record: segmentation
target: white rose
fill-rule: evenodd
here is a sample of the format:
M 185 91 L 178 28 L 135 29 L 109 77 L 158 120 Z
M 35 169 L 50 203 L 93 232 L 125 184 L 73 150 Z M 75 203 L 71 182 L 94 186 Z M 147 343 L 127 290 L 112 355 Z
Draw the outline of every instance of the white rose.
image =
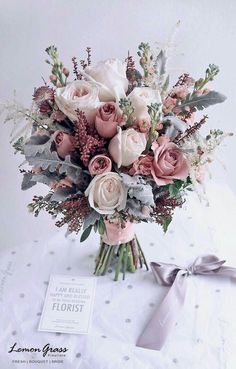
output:
M 102 61 L 93 66 L 89 66 L 85 68 L 85 73 L 91 78 L 97 82 L 99 87 L 99 99 L 104 102 L 111 101 L 119 101 L 119 99 L 126 96 L 126 92 L 128 88 L 128 81 L 126 77 L 126 63 L 122 63 L 119 59 L 109 59 L 108 60 Z
M 55 99 L 56 103 L 59 108 L 67 117 L 73 121 L 77 120 L 77 115 L 75 110 L 78 109 L 84 112 L 89 122 L 93 123 L 95 116 L 97 108 L 101 105 L 98 98 L 98 88 L 95 84 L 82 80 L 78 80 L 73 82 L 69 83 L 64 87 L 56 89 Z
M 161 97 L 159 91 L 157 90 L 152 89 L 148 87 L 137 87 L 133 89 L 133 90 L 128 96 L 134 108 L 134 117 L 138 119 L 139 120 L 144 119 L 144 120 L 148 119 L 149 120 L 150 119 L 147 106 L 151 104 L 152 103 L 156 103 L 161 104 Z
M 114 136 L 110 142 L 108 149 L 113 159 L 118 166 L 118 168 L 122 166 L 128 166 L 132 164 L 141 154 L 145 150 L 146 146 L 146 138 L 144 133 L 138 132 L 132 128 L 123 131 L 119 126 L 118 128 L 118 132 L 116 136 Z
M 125 208 L 126 204 L 127 194 L 127 190 L 122 182 L 121 177 L 116 173 L 112 172 L 109 172 L 98 175 L 96 175 L 91 182 L 85 192 L 85 196 L 88 196 L 89 203 L 91 207 L 101 214 L 114 214 L 115 210 L 119 211 Z

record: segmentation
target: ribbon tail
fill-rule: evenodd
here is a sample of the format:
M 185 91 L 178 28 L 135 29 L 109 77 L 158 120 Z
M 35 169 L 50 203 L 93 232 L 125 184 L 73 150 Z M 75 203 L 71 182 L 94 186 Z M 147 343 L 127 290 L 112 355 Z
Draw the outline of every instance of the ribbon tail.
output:
M 149 349 L 156 350 L 161 350 L 164 344 L 176 322 L 177 318 L 179 312 L 183 306 L 185 298 L 186 293 L 187 281 L 187 275 L 185 271 L 181 270 L 177 274 L 175 280 L 166 296 L 159 307 L 156 310 L 154 314 L 137 341 L 136 346 Z

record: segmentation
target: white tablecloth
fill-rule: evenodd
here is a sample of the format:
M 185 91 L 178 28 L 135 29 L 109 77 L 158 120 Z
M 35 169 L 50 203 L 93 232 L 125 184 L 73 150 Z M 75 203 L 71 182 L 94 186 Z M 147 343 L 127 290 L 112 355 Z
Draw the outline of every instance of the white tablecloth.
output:
M 97 236 L 92 236 L 83 244 L 79 244 L 79 237 L 72 235 L 64 238 L 64 231 L 56 229 L 50 240 L 37 240 L 12 248 L 7 245 L 2 245 L 0 255 L 0 369 L 20 368 L 25 369 L 37 368 L 50 369 L 188 369 L 236 369 L 236 321 L 235 317 L 236 305 L 236 285 L 228 280 L 215 277 L 195 276 L 189 278 L 185 304 L 177 323 L 164 348 L 160 352 L 135 347 L 135 343 L 144 326 L 169 289 L 157 285 L 151 272 L 139 271 L 135 274 L 126 274 L 126 281 L 113 282 L 113 273 L 98 278 L 92 327 L 89 335 L 77 335 L 39 332 L 37 330 L 50 274 L 63 274 L 89 276 L 93 272 L 94 260 L 99 241 Z M 188 266 L 199 254 L 212 253 L 227 260 L 227 264 L 236 267 L 236 243 L 235 239 L 236 221 L 236 198 L 227 187 L 212 185 L 208 188 L 209 208 L 199 202 L 195 196 L 191 194 L 185 208 L 177 211 L 169 230 L 165 236 L 158 225 L 137 225 L 137 234 L 149 261 L 171 262 Z M 49 342 L 52 347 L 68 347 L 68 351 L 58 364 L 44 364 L 40 353 L 8 353 L 9 349 L 16 341 L 18 347 L 42 347 Z M 35 360 L 34 364 L 14 363 L 13 360 Z

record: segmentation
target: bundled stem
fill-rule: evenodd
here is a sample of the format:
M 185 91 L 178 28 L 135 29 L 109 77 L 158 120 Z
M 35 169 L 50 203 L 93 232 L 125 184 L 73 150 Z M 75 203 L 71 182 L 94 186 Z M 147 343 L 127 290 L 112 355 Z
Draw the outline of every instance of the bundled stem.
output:
M 140 244 L 136 236 L 129 242 L 111 246 L 107 244 L 101 240 L 101 244 L 96 258 L 96 263 L 94 275 L 98 276 L 102 276 L 106 274 L 108 269 L 111 265 L 115 264 L 115 273 L 114 280 L 117 281 L 121 272 L 122 272 L 124 281 L 127 270 L 133 274 L 139 267 L 142 268 L 144 264 L 148 271 L 149 268 Z

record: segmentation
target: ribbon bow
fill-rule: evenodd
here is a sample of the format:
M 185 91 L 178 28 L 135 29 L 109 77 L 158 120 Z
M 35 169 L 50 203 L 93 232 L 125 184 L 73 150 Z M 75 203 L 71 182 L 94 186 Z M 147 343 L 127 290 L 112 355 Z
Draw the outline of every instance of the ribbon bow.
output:
M 184 303 L 186 293 L 187 281 L 187 277 L 193 275 L 203 275 L 227 277 L 232 278 L 236 278 L 236 268 L 224 266 L 225 260 L 221 260 L 214 255 L 207 255 L 198 257 L 190 267 L 185 268 L 172 264 L 151 262 L 151 268 L 158 284 L 171 287 L 161 304 L 156 310 L 138 340 L 136 345 L 140 347 L 156 350 L 160 350 L 163 346 L 174 325 L 175 325 L 177 316 Z

